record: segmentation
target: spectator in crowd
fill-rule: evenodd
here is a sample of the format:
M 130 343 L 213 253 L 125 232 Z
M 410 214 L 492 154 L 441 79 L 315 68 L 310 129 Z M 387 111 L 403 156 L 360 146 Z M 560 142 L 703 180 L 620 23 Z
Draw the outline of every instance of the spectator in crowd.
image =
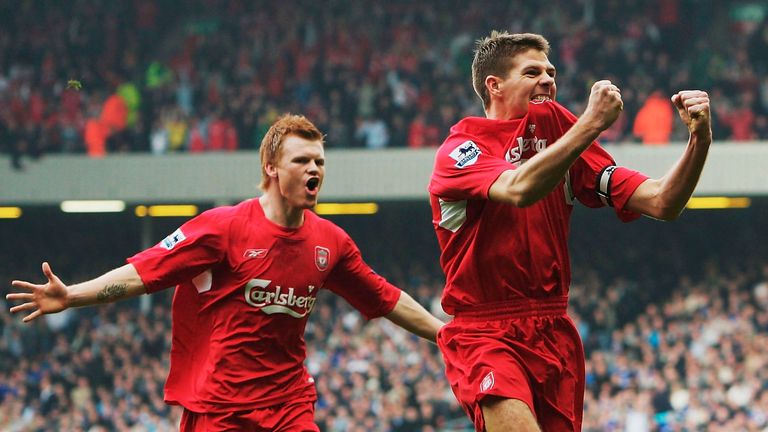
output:
M 181 4 L 161 3 L 148 7 L 146 1 L 126 2 L 116 6 L 103 3 L 75 6 L 68 4 L 41 5 L 33 3 L 0 5 L 0 14 L 7 39 L 0 46 L 0 114 L 3 129 L 34 132 L 38 148 L 25 141 L 28 134 L 15 134 L 5 150 L 17 168 L 27 156 L 52 152 L 83 152 L 90 142 L 96 157 L 108 152 L 149 151 L 149 135 L 155 120 L 179 109 L 188 124 L 207 122 L 210 112 L 230 123 L 223 143 L 214 135 L 212 149 L 254 149 L 267 128 L 253 128 L 254 120 L 271 112 L 306 111 L 331 138 L 328 145 L 341 147 L 366 146 L 365 140 L 355 139 L 358 118 L 373 122 L 379 130 L 387 130 L 389 138 L 367 142 L 375 146 L 422 146 L 417 138 L 402 142 L 400 118 L 410 130 L 413 119 L 440 128 L 468 115 L 482 115 L 465 85 L 467 62 L 465 46 L 489 27 L 540 28 L 554 45 L 554 62 L 570 71 L 561 84 L 560 102 L 576 113 L 585 108 L 576 90 L 585 88 L 597 76 L 605 76 L 624 87 L 625 112 L 606 142 L 632 141 L 635 117 L 646 96 L 661 88 L 680 88 L 683 83 L 714 92 L 715 86 L 724 89 L 722 107 L 732 105 L 756 117 L 768 115 L 766 68 L 766 21 L 754 22 L 730 11 L 740 5 L 729 2 L 713 3 L 705 8 L 683 2 L 674 4 L 675 13 L 663 16 L 643 2 L 594 8 L 588 3 L 559 1 L 521 9 L 514 1 L 459 16 L 452 12 L 461 2 L 388 2 L 336 0 L 317 4 L 300 0 L 265 5 L 247 2 L 213 3 L 202 0 L 186 0 Z M 128 106 L 127 136 L 113 144 L 101 139 L 106 133 L 85 125 L 91 119 L 101 118 L 101 107 L 115 94 Z M 728 123 L 714 121 L 716 139 L 768 138 L 765 127 L 750 126 L 731 136 Z M 275 22 L 291 37 L 279 38 L 273 32 Z M 83 83 L 78 91 L 66 85 L 71 78 Z M 670 28 L 691 28 L 690 34 L 671 33 Z M 727 37 L 735 48 L 727 49 L 717 42 Z M 755 95 L 753 102 L 739 100 L 744 92 Z M 215 128 L 203 130 L 206 143 Z M 671 70 L 670 57 L 683 67 Z M 451 34 L 448 38 L 431 38 L 432 34 Z M 439 139 L 422 142 L 437 147 Z M 681 139 L 679 129 L 671 139 Z M 207 20 L 197 19 L 202 10 Z
M 639 138 L 642 143 L 648 145 L 663 145 L 669 143 L 673 128 L 674 122 L 674 113 L 669 100 L 660 90 L 654 90 L 645 100 L 635 118 L 632 131 L 635 136 Z

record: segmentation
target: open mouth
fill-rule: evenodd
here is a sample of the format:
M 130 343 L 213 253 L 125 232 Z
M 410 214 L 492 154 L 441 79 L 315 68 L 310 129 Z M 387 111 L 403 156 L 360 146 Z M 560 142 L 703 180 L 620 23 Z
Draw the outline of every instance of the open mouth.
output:
M 309 191 L 315 191 L 318 187 L 320 182 L 319 178 L 315 177 L 311 178 L 307 181 L 306 186 Z
M 534 102 L 540 102 L 549 101 L 552 99 L 547 95 L 537 95 L 530 99 Z

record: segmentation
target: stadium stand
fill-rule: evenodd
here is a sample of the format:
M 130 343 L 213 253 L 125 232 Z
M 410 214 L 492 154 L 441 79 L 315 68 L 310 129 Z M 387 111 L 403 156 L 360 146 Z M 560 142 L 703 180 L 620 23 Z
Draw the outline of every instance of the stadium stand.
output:
M 553 61 L 558 67 L 559 101 L 579 113 L 591 82 L 606 76 L 623 88 L 624 115 L 600 140 L 611 145 L 643 142 L 645 124 L 658 122 L 660 117 L 640 115 L 655 90 L 665 94 L 684 86 L 708 89 L 714 102 L 715 139 L 740 143 L 768 138 L 768 12 L 762 3 L 698 0 L 576 2 L 556 0 L 535 5 L 520 0 L 469 5 L 462 1 L 308 1 L 256 2 L 208 0 L 111 2 L 77 0 L 70 2 L 0 2 L 0 149 L 17 170 L 48 154 L 170 153 L 254 150 L 272 119 L 284 110 L 305 113 L 327 132 L 329 148 L 435 147 L 456 118 L 482 114 L 468 78 L 472 42 L 493 28 L 544 33 L 553 44 Z M 768 431 L 768 237 L 765 202 L 757 201 L 752 209 L 706 213 L 687 212 L 678 224 L 639 222 L 621 228 L 603 212 L 576 213 L 570 312 L 577 323 L 588 355 L 584 431 Z M 176 431 L 181 411 L 162 402 L 162 386 L 168 370 L 170 291 L 152 297 L 99 308 L 75 310 L 24 326 L 3 300 L 11 278 L 40 280 L 39 263 L 48 259 L 66 282 L 99 275 L 143 247 L 143 221 L 128 215 L 61 215 L 56 209 L 26 209 L 23 219 L 0 221 L 0 431 Z M 329 295 L 320 298 L 307 329 L 308 367 L 315 376 L 319 395 L 316 418 L 323 431 L 471 431 L 446 382 L 438 349 L 382 321 L 366 323 L 345 303 Z M 352 235 L 374 267 L 438 315 L 442 279 L 428 210 L 423 202 L 386 203 L 378 216 L 334 218 Z M 153 242 L 173 230 L 182 220 L 153 221 Z M 676 125 L 661 140 L 679 141 L 685 133 Z
M 584 431 L 761 430 L 768 426 L 765 365 L 768 359 L 768 246 L 758 239 L 768 238 L 765 225 L 760 218 L 763 208 L 698 213 L 689 210 L 683 223 L 662 225 L 645 219 L 626 226 L 614 221 L 608 212 L 578 210 L 574 223 L 584 228 L 575 231 L 572 246 L 574 253 L 574 277 L 570 308 L 584 340 L 588 361 Z M 98 308 L 77 310 L 24 326 L 0 301 L 0 430 L 19 431 L 66 430 L 174 430 L 181 412 L 162 403 L 162 388 L 168 365 L 170 322 L 168 312 L 172 290 L 152 297 L 152 304 L 138 300 Z M 442 362 L 436 347 L 411 336 L 385 321 L 366 322 L 345 303 L 332 295 L 321 296 L 305 333 L 309 348 L 307 366 L 316 379 L 318 391 L 317 420 L 323 431 L 462 431 L 469 427 L 442 374 Z M 122 255 L 139 248 L 140 226 L 125 216 L 56 216 L 50 228 L 51 213 L 43 211 L 16 226 L 0 225 L 10 244 L 2 249 L 3 273 L 13 269 L 15 277 L 39 278 L 35 258 L 44 253 L 66 280 L 90 277 L 118 263 Z M 368 217 L 337 216 L 335 220 L 349 231 L 373 266 L 438 314 L 441 285 L 433 233 L 409 222 L 414 215 L 429 216 L 424 204 L 392 204 L 379 215 Z M 58 239 L 43 253 L 39 250 L 55 230 Z M 170 230 L 179 220 L 166 220 L 157 229 Z
M 438 145 L 450 125 L 467 114 L 482 114 L 468 77 L 473 41 L 494 29 L 540 32 L 553 42 L 553 61 L 559 69 L 559 101 L 580 114 L 591 83 L 598 78 L 610 78 L 622 88 L 626 114 L 601 138 L 605 142 L 645 142 L 658 145 L 685 135 L 677 123 L 664 134 L 648 134 L 648 124 L 659 124 L 669 112 L 646 101 L 658 90 L 663 98 L 685 86 L 708 90 L 716 101 L 715 140 L 747 141 L 768 138 L 768 82 L 765 77 L 768 54 L 768 27 L 765 8 L 742 2 L 633 1 L 604 3 L 557 1 L 536 5 L 518 1 L 469 6 L 457 1 L 394 1 L 264 2 L 188 0 L 179 8 L 176 2 L 140 0 L 113 4 L 83 0 L 53 4 L 4 2 L 0 7 L 0 28 L 0 134 L 14 166 L 21 169 L 24 157 L 36 158 L 45 153 L 78 152 L 100 157 L 107 153 L 142 151 L 152 153 L 253 150 L 277 114 L 288 111 L 305 113 L 326 133 L 331 147 L 418 147 Z

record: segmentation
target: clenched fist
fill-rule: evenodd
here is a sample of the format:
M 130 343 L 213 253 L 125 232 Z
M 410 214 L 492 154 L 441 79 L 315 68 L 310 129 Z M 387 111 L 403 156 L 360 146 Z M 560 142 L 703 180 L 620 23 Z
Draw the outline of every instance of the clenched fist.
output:
M 623 109 L 623 102 L 621 98 L 621 93 L 619 88 L 608 80 L 602 80 L 596 82 L 592 87 L 587 107 L 584 113 L 588 120 L 595 123 L 593 124 L 601 131 L 610 127 L 615 121 Z
M 687 126 L 690 133 L 701 137 L 711 136 L 711 126 L 710 103 L 709 97 L 706 92 L 699 90 L 684 90 L 675 94 L 670 98 L 677 109 L 680 117 L 683 122 Z

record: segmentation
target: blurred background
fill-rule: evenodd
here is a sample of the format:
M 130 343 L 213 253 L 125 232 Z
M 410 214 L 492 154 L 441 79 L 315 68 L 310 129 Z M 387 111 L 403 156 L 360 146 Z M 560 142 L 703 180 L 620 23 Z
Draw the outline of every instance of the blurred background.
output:
M 46 259 L 65 282 L 84 281 L 122 264 L 126 257 L 152 245 L 199 212 L 258 195 L 258 144 L 272 121 L 283 112 L 304 113 L 327 134 L 328 173 L 317 211 L 349 232 L 375 270 L 410 293 L 435 314 L 446 319 L 439 304 L 443 281 L 426 191 L 434 153 L 451 125 L 466 115 L 483 115 L 469 78 L 474 42 L 494 29 L 542 33 L 553 44 L 550 59 L 558 69 L 558 100 L 577 114 L 582 111 L 592 82 L 607 78 L 621 86 L 625 113 L 599 139 L 620 163 L 653 175 L 664 173 L 682 151 L 687 136 L 667 98 L 684 87 L 705 89 L 712 97 L 715 141 L 696 196 L 680 219 L 667 224 L 646 219 L 622 225 L 609 210 L 576 209 L 572 225 L 573 279 L 569 312 L 578 324 L 588 357 L 584 431 L 764 431 L 768 423 L 768 144 L 768 1 L 626 1 L 594 0 L 534 2 L 384 1 L 69 1 L 0 1 L 0 316 L 0 431 L 176 431 L 181 411 L 162 402 L 162 388 L 168 369 L 171 291 L 109 306 L 70 311 L 24 326 L 3 300 L 12 279 L 41 281 L 40 263 Z M 438 349 L 381 320 L 367 323 L 341 299 L 323 292 L 307 327 L 308 367 L 316 379 L 319 396 L 316 419 L 323 431 L 471 431 L 444 378 Z

